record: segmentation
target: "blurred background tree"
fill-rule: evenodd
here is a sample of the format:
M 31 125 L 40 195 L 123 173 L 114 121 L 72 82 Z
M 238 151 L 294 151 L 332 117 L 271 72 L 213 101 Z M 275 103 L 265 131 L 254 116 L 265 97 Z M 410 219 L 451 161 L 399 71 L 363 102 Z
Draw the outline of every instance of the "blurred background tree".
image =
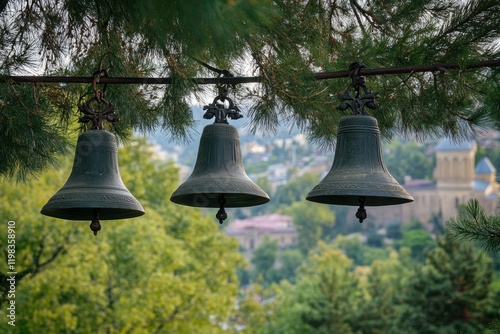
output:
M 298 248 L 305 254 L 315 247 L 316 243 L 320 240 L 330 240 L 332 235 L 332 230 L 335 225 L 335 213 L 330 210 L 327 206 L 303 200 L 295 202 L 291 205 L 282 209 L 283 213 L 291 216 L 298 233 Z
M 272 297 L 267 296 L 267 302 L 260 304 L 257 313 L 265 311 L 268 315 L 258 321 L 248 322 L 248 333 L 330 333 L 338 331 L 345 333 L 433 333 L 484 332 L 495 327 L 495 321 L 498 317 L 498 293 L 493 286 L 492 260 L 480 252 L 467 245 L 455 243 L 448 233 L 435 241 L 435 247 L 426 254 L 424 263 L 416 263 L 410 260 L 411 251 L 403 247 L 399 253 L 393 250 L 387 258 L 374 260 L 370 266 L 352 266 L 352 261 L 340 250 L 333 245 L 320 242 L 304 261 L 297 275 L 297 283 L 292 286 L 287 280 L 267 291 L 272 292 Z M 257 306 L 244 299 L 242 307 Z M 259 296 L 265 296 L 265 291 L 259 291 Z
M 408 333 L 434 332 L 445 333 L 470 332 L 482 332 L 486 330 L 486 325 L 492 322 L 498 315 L 496 311 L 498 301 L 489 287 L 493 281 L 492 261 L 478 251 L 468 245 L 455 243 L 448 234 L 437 239 L 436 246 L 426 257 L 425 264 L 418 267 L 412 275 L 406 291 L 405 302 L 405 309 L 401 314 L 401 328 L 405 328 Z
M 340 251 L 320 242 L 316 252 L 311 252 L 308 259 L 301 268 L 296 286 L 289 286 L 285 285 L 282 293 L 276 297 L 272 320 L 265 324 L 262 329 L 262 333 L 330 333 L 334 332 L 353 333 L 352 327 L 353 315 L 355 311 L 359 306 L 361 292 L 357 289 L 358 281 L 355 275 L 351 270 L 351 261 Z
M 265 282 L 274 282 L 277 278 L 276 271 L 274 267 L 277 259 L 278 253 L 278 244 L 277 240 L 270 240 L 266 234 L 261 244 L 256 248 L 252 255 L 251 261 L 254 267 L 251 276 L 254 282 L 256 280 L 261 280 Z
M 393 140 L 390 144 L 386 145 L 383 156 L 386 166 L 392 176 L 400 183 L 404 183 L 405 176 L 410 176 L 416 179 L 433 179 L 433 170 L 435 167 L 435 162 L 430 156 L 426 155 L 426 146 L 413 142 L 404 142 L 400 140 Z

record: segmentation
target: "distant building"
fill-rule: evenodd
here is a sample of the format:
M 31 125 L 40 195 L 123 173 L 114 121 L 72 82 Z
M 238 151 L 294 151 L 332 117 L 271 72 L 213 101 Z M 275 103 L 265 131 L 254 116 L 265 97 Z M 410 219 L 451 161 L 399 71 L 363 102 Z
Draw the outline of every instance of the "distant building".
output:
M 278 163 L 274 164 L 271 164 L 266 171 L 266 175 L 270 183 L 273 192 L 275 192 L 279 187 L 284 185 L 288 182 L 289 166 L 283 163 Z
M 435 182 L 428 180 L 412 180 L 410 176 L 405 179 L 404 187 L 413 197 L 415 201 L 407 204 L 381 207 L 367 207 L 369 218 L 365 221 L 377 224 L 383 224 L 393 221 L 409 222 L 414 219 L 418 220 L 431 229 L 429 223 L 433 216 L 438 216 L 443 222 L 456 215 L 459 205 L 464 204 L 472 198 L 476 198 L 488 214 L 495 214 L 499 205 L 499 186 L 496 180 L 496 169 L 488 158 L 484 157 L 474 166 L 475 155 L 478 145 L 473 141 L 454 142 L 448 139 L 442 139 L 435 148 L 436 154 L 436 167 L 434 173 Z
M 292 222 L 292 218 L 289 216 L 274 214 L 270 214 L 239 220 L 235 220 L 231 222 L 225 231 L 227 235 L 237 239 L 244 252 L 246 258 L 250 260 L 253 250 L 256 248 L 262 243 L 266 235 L 272 240 L 277 240 L 279 248 L 291 247 L 297 245 L 298 233 Z
M 267 150 L 266 146 L 260 144 L 254 141 L 247 143 L 243 146 L 243 154 L 264 154 L 268 151 Z

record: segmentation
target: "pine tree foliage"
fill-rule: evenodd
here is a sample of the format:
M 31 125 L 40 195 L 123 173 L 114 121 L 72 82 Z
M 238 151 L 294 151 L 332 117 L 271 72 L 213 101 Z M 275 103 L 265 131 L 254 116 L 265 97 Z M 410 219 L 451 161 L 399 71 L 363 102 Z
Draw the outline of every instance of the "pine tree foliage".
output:
M 403 310 L 400 314 L 400 321 L 399 328 L 404 328 L 406 333 L 480 333 L 485 331 L 486 327 L 498 314 L 498 307 L 490 287 L 493 276 L 492 264 L 490 259 L 468 245 L 456 243 L 446 234 L 443 238 L 438 238 L 436 248 L 427 255 L 425 265 L 417 269 L 410 279 L 405 293 Z
M 237 103 L 246 107 L 251 129 L 272 132 L 281 124 L 297 126 L 319 145 L 330 145 L 335 138 L 338 121 L 346 112 L 339 111 L 336 94 L 346 89 L 349 80 L 314 80 L 313 72 L 346 70 L 351 61 L 362 61 L 367 68 L 392 67 L 445 63 L 457 63 L 463 66 L 461 70 L 454 70 L 369 77 L 367 83 L 371 90 L 379 93 L 380 108 L 372 113 L 378 119 L 383 135 L 389 137 L 397 133 L 430 136 L 440 135 L 463 136 L 478 126 L 499 126 L 498 97 L 498 69 L 467 69 L 467 65 L 480 60 L 496 59 L 499 55 L 498 40 L 500 33 L 500 3 L 496 0 L 435 0 L 405 1 L 243 0 L 147 0 L 143 1 L 121 0 L 96 1 L 90 0 L 9 0 L 0 10 L 0 75 L 36 74 L 78 76 L 92 76 L 95 71 L 105 68 L 109 76 L 171 77 L 173 81 L 168 85 L 108 85 L 106 98 L 116 104 L 121 120 L 113 131 L 125 137 L 133 130 L 145 132 L 160 128 L 176 139 L 189 139 L 194 118 L 189 107 L 192 100 L 210 102 L 216 92 L 212 86 L 194 84 L 189 78 L 216 76 L 194 59 L 228 71 L 237 76 L 255 75 L 263 78 L 259 84 L 239 85 L 231 91 Z M 67 84 L 26 85 L 26 93 L 9 98 L 9 88 L 25 86 L 2 83 L 0 99 L 3 128 L 20 128 L 9 134 L 15 143 L 31 137 L 41 153 L 35 154 L 27 162 L 20 158 L 7 161 L 0 173 L 8 176 L 36 172 L 52 160 L 50 155 L 64 146 L 57 140 L 78 117 L 76 104 L 93 94 L 86 85 Z M 38 105 L 40 122 L 37 127 L 30 123 L 32 114 L 21 110 L 37 110 L 36 102 L 46 98 L 49 105 Z M 4 145 L 0 153 L 11 156 L 15 146 Z
M 0 85 L 0 108 L 4 109 L 0 114 L 0 140 L 2 144 L 0 151 L 1 156 L 0 163 L 0 175 L 25 179 L 28 172 L 38 172 L 44 169 L 48 162 L 55 163 L 57 154 L 66 152 L 68 140 L 64 135 L 63 130 L 54 117 L 56 112 L 54 107 L 43 94 L 38 93 L 41 87 L 32 85 L 7 85 Z
M 488 215 L 480 205 L 477 199 L 471 199 L 466 206 L 461 208 L 457 217 L 453 217 L 447 222 L 447 226 L 453 238 L 460 242 L 464 241 L 476 243 L 486 252 L 496 252 L 500 251 L 500 215 Z
M 374 261 L 366 278 L 366 283 L 361 287 L 366 289 L 365 297 L 359 310 L 356 315 L 358 320 L 354 322 L 355 324 L 354 328 L 361 333 L 375 333 L 373 334 L 406 332 L 406 328 L 397 328 L 397 319 L 400 313 L 400 308 L 403 301 L 405 291 L 411 274 L 410 266 L 407 265 L 411 260 L 403 254 L 400 255 L 394 251 L 391 251 L 390 258 L 383 260 L 378 260 Z

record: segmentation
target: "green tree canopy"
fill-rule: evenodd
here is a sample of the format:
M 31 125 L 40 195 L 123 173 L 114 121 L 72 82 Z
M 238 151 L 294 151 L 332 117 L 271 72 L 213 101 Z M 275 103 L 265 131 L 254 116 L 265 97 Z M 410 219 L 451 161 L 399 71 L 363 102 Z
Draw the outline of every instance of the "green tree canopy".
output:
M 254 250 L 251 261 L 254 266 L 252 273 L 253 280 L 257 279 L 261 275 L 265 282 L 272 282 L 275 278 L 275 272 L 274 268 L 277 257 L 278 248 L 278 244 L 277 240 L 271 240 L 267 234 L 264 238 L 261 244 Z
M 273 212 L 281 207 L 287 207 L 291 205 L 296 202 L 301 201 L 314 186 L 319 183 L 319 176 L 315 173 L 309 172 L 297 177 L 292 179 L 285 184 L 279 187 L 273 195 L 273 200 L 270 206 L 268 206 L 270 212 Z
M 273 318 L 263 325 L 261 333 L 336 333 L 354 333 L 352 329 L 353 313 L 359 306 L 361 294 L 357 289 L 358 281 L 355 274 L 350 270 L 352 263 L 341 251 L 321 242 L 315 252 L 311 252 L 308 259 L 304 263 L 298 276 L 297 285 L 285 287 L 284 292 L 277 297 L 276 308 L 273 313 Z
M 332 230 L 335 225 L 335 213 L 328 208 L 327 206 L 303 200 L 299 202 L 295 202 L 288 207 L 281 209 L 283 213 L 292 216 L 294 226 L 296 227 L 298 234 L 298 248 L 305 254 L 315 247 L 319 240 L 328 240 L 332 235 Z
M 25 278 L 35 277 L 49 267 L 53 261 L 65 253 L 79 241 L 78 232 L 81 222 L 68 222 L 47 217 L 40 214 L 40 210 L 49 198 L 65 181 L 70 168 L 69 159 L 60 162 L 60 169 L 50 171 L 44 174 L 36 181 L 28 183 L 18 183 L 0 182 L 0 214 L 3 220 L 2 226 L 7 232 L 7 221 L 15 221 L 15 268 L 17 283 L 22 285 Z M 5 303 L 8 286 L 6 273 L 13 271 L 8 269 L 8 233 L 2 233 L 0 240 L 0 247 L 2 255 L 2 261 L 0 261 L 0 280 L 1 293 L 0 304 Z
M 395 140 L 385 147 L 384 154 L 384 161 L 390 173 L 398 182 L 403 183 L 405 176 L 409 176 L 415 179 L 432 179 L 433 168 L 435 167 L 431 157 L 425 154 L 426 146 L 413 142 L 403 142 L 399 140 Z
M 399 254 L 391 250 L 389 258 L 381 260 L 375 260 L 371 266 L 369 272 L 366 274 L 365 283 L 362 287 L 365 292 L 359 311 L 356 314 L 359 320 L 356 323 L 355 328 L 362 333 L 390 333 L 407 332 L 404 328 L 397 328 L 397 320 L 400 314 L 400 309 L 403 302 L 404 295 L 401 291 L 405 291 L 408 281 L 412 274 L 411 267 L 407 265 L 409 260 L 405 251 Z
M 285 279 L 295 284 L 296 278 L 296 273 L 302 263 L 304 259 L 304 255 L 300 250 L 296 248 L 286 249 L 280 252 L 279 261 L 280 262 L 279 273 L 281 279 Z
M 433 248 L 436 245 L 430 234 L 422 225 L 418 220 L 412 220 L 409 224 L 404 224 L 401 226 L 402 234 L 402 239 L 395 241 L 395 246 L 403 248 L 408 248 L 411 252 L 412 258 L 420 262 L 423 262 L 425 258 L 426 252 Z
M 214 0 L 188 1 L 182 0 L 110 1 L 76 0 L 7 0 L 0 7 L 0 75 L 30 74 L 92 76 L 95 71 L 105 69 L 111 77 L 170 77 L 172 83 L 164 85 L 108 85 L 106 98 L 117 105 L 121 120 L 115 127 L 116 133 L 127 136 L 133 130 L 146 132 L 161 128 L 171 137 L 189 139 L 193 118 L 189 106 L 194 97 L 201 103 L 211 102 L 215 93 L 212 86 L 195 84 L 190 78 L 218 75 L 195 59 L 240 76 L 251 74 L 260 77 L 258 84 L 241 85 L 234 90 L 238 103 L 247 106 L 251 129 L 273 132 L 283 123 L 295 124 L 315 142 L 330 145 L 336 134 L 338 121 L 345 113 L 336 109 L 339 102 L 334 95 L 344 90 L 349 80 L 315 80 L 314 72 L 346 71 L 352 61 L 363 61 L 367 68 L 413 66 L 428 64 L 457 63 L 462 70 L 447 70 L 438 67 L 431 71 L 369 77 L 368 86 L 379 94 L 380 109 L 374 112 L 385 137 L 398 132 L 407 134 L 464 136 L 474 125 L 500 126 L 498 68 L 467 68 L 470 63 L 497 58 L 500 21 L 500 3 L 496 0 L 470 0 L 378 1 Z M 7 79 L 0 86 L 0 123 L 1 157 L 10 157 L 1 162 L 1 175 L 24 175 L 42 170 L 63 149 L 68 126 L 79 118 L 75 102 L 93 96 L 92 88 L 81 84 L 17 84 Z
M 383 248 L 379 247 L 373 247 L 363 244 L 359 236 L 350 237 L 346 237 L 342 235 L 338 235 L 335 239 L 332 244 L 333 246 L 337 247 L 344 252 L 346 256 L 353 260 L 354 264 L 359 266 L 362 265 L 370 265 L 373 261 L 387 258 L 389 254 L 387 250 Z
M 490 259 L 468 245 L 455 243 L 448 234 L 436 239 L 436 246 L 425 256 L 425 264 L 412 264 L 409 249 L 404 248 L 398 253 L 391 250 L 388 258 L 375 260 L 371 265 L 353 268 L 351 260 L 333 245 L 320 242 L 303 263 L 297 277 L 297 283 L 293 285 L 286 281 L 266 292 L 273 296 L 259 307 L 247 300 L 243 303 L 245 308 L 252 306 L 259 319 L 247 314 L 245 319 L 254 319 L 249 325 L 249 333 L 449 333 L 481 333 L 498 325 L 493 323 L 498 316 L 498 301 L 492 284 L 493 278 L 492 263 Z M 265 292 L 254 287 L 247 297 L 266 296 Z

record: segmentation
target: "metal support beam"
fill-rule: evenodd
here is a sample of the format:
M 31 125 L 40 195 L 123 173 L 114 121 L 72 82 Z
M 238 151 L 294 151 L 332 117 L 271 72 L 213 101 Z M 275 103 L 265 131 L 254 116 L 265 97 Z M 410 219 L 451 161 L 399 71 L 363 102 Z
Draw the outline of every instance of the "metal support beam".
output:
M 400 67 L 369 69 L 363 69 L 359 75 L 368 76 L 413 73 L 422 72 L 432 72 L 450 70 L 462 69 L 460 65 L 456 63 L 443 63 L 427 65 Z M 95 77 L 79 77 L 57 76 L 0 76 L 0 82 L 11 83 L 92 83 Z M 127 77 L 100 77 L 99 84 L 146 84 L 144 85 L 156 84 L 160 85 L 167 84 L 172 84 L 173 78 Z M 228 77 L 206 78 L 192 78 L 191 80 L 196 84 L 234 84 L 257 83 L 262 81 L 262 77 L 257 76 L 251 77 Z M 349 71 L 338 71 L 334 72 L 321 72 L 312 74 L 316 80 L 323 80 L 339 78 L 347 78 L 350 76 Z M 494 60 L 480 61 L 463 67 L 463 69 L 469 69 L 500 66 L 500 58 Z

